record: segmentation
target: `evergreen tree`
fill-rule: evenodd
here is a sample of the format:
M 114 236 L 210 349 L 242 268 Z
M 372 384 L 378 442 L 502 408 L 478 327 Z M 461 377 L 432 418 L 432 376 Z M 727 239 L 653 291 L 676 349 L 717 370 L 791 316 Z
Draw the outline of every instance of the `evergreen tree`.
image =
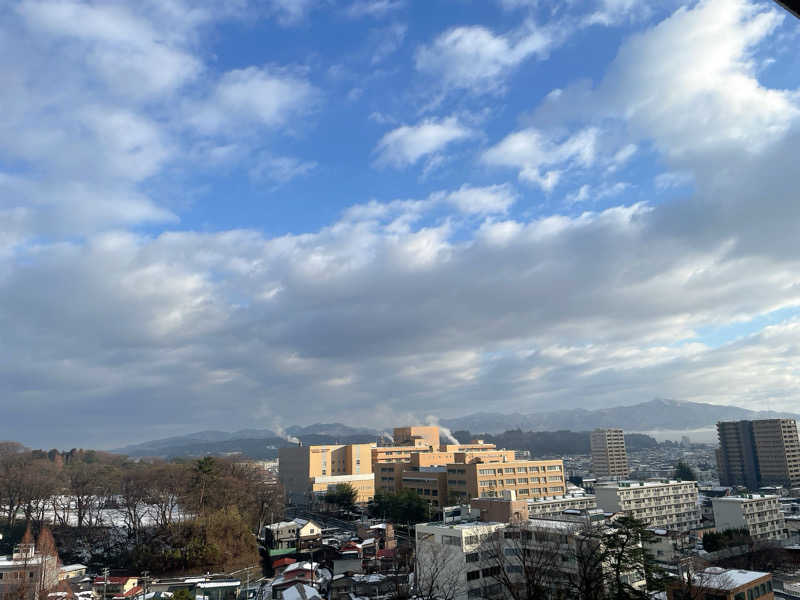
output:
M 682 460 L 677 463 L 675 468 L 674 477 L 679 480 L 688 481 L 697 481 L 697 476 L 693 469 L 685 462 Z

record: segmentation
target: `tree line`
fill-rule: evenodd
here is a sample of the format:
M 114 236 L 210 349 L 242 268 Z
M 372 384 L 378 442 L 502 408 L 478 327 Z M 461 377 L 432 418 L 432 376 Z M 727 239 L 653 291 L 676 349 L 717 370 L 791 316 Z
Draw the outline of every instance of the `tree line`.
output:
M 27 528 L 39 529 L 49 523 L 64 559 L 112 567 L 116 565 L 150 570 L 155 573 L 255 563 L 259 560 L 255 533 L 263 528 L 271 514 L 283 514 L 283 493 L 278 484 L 266 478 L 263 472 L 240 460 L 208 457 L 197 460 L 131 460 L 124 456 L 89 450 L 56 451 L 29 450 L 15 442 L 0 442 L 0 525 L 7 548 L 18 542 Z

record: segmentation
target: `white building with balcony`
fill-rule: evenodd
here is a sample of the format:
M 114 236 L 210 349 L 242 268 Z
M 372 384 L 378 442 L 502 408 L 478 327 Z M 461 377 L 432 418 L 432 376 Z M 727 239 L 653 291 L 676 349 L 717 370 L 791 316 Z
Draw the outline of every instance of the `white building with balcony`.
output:
M 779 497 L 774 495 L 750 494 L 746 496 L 731 496 L 719 498 L 713 498 L 712 502 L 716 531 L 723 531 L 729 529 L 747 529 L 752 538 L 758 540 L 783 540 L 787 538 L 787 529 L 780 505 Z
M 597 505 L 607 512 L 622 512 L 645 523 L 649 526 L 684 531 L 700 527 L 701 513 L 698 498 L 698 488 L 696 482 L 688 482 L 668 480 L 658 481 L 625 481 L 598 483 L 594 489 Z

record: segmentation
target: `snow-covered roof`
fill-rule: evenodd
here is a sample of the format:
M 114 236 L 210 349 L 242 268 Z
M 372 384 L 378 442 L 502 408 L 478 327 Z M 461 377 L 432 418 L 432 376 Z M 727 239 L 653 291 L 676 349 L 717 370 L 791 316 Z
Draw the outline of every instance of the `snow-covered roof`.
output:
M 216 580 L 218 581 L 213 581 L 198 583 L 197 587 L 202 589 L 211 588 L 232 587 L 236 587 L 242 584 L 240 580 Z
M 734 569 L 726 569 L 719 567 L 710 567 L 694 575 L 694 579 L 696 584 L 705 588 L 719 589 L 724 590 L 731 590 L 749 584 L 770 574 L 766 572 L 751 571 Z
M 283 600 L 309 600 L 322 599 L 318 591 L 312 587 L 299 583 L 283 591 L 282 596 Z
M 284 574 L 287 574 L 293 571 L 298 570 L 310 570 L 319 568 L 319 563 L 313 563 L 306 561 L 291 564 L 285 569 Z

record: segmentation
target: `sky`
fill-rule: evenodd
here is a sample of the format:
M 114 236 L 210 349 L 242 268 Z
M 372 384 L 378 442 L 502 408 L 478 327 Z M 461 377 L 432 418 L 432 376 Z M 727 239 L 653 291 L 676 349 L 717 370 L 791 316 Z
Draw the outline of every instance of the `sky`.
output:
M 380 428 L 481 411 L 520 412 L 632 404 L 658 397 L 777 410 L 795 410 L 800 393 L 800 204 L 796 178 L 800 128 L 800 22 L 772 2 L 592 0 L 139 0 L 132 2 L 5 0 L 0 8 L 0 437 L 39 447 L 117 447 L 123 444 L 207 429 L 263 428 L 334 421 Z

